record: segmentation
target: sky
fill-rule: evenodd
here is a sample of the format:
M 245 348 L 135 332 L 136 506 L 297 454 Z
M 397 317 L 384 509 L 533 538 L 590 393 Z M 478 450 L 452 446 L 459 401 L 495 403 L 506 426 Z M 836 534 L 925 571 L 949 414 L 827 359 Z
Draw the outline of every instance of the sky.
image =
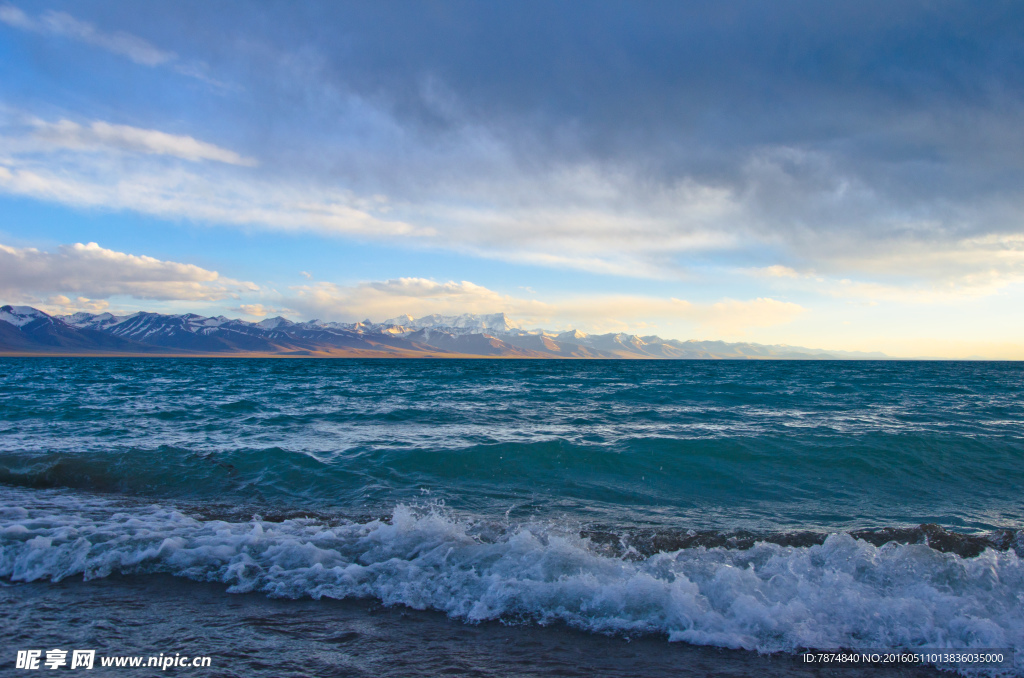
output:
M 507 313 L 525 326 L 885 352 L 893 356 L 1024 358 L 1024 4 L 1018 2 L 730 1 L 301 2 L 0 1 L 0 303 L 32 305 L 52 313 L 157 311 L 234 317 L 380 321 L 401 314 Z

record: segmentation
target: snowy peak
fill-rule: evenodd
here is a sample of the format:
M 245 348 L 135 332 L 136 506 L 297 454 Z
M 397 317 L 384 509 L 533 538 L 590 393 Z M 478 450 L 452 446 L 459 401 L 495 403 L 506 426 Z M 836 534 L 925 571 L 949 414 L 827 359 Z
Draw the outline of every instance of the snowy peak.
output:
M 57 316 L 62 320 L 69 325 L 77 327 L 85 326 L 97 316 L 86 312 L 78 312 L 71 315 L 61 316 Z
M 264 329 L 272 329 L 281 328 L 294 325 L 294 323 L 280 316 L 272 318 L 267 318 L 254 324 Z
M 52 318 L 47 314 L 32 307 L 24 306 L 17 306 L 5 305 L 0 308 L 0 320 L 20 328 L 36 320 Z
M 57 317 L 69 325 L 81 329 L 108 330 L 116 325 L 131 319 L 140 314 L 136 313 L 125 316 L 116 316 L 108 312 L 98 314 L 94 314 L 83 312 L 79 312 L 71 315 L 59 316 Z
M 486 329 L 504 332 L 516 329 L 521 329 L 521 325 L 517 322 L 513 321 L 504 313 L 499 313 L 479 316 L 481 326 Z
M 470 330 L 476 332 L 491 331 L 506 332 L 520 328 L 519 323 L 514 322 L 504 313 L 487 314 L 481 315 L 467 313 L 456 316 L 447 316 L 435 314 L 422 317 L 414 320 L 407 315 L 385 321 L 385 324 L 393 324 L 416 328 L 448 328 L 462 330 Z
M 413 327 L 415 323 L 413 317 L 407 314 L 405 314 L 383 321 L 382 325 L 389 326 Z

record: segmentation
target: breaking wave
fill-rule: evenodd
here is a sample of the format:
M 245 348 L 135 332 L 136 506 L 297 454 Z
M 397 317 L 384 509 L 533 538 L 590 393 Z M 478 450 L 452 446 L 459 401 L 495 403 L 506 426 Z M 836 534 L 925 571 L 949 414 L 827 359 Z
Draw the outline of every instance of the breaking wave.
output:
M 188 579 L 225 583 L 231 592 L 262 592 L 278 598 L 374 598 L 386 604 L 438 610 L 466 622 L 564 623 L 597 633 L 662 634 L 675 641 L 770 652 L 815 648 L 1016 648 L 1018 673 L 1024 666 L 1024 544 L 1018 532 L 1004 551 L 990 546 L 971 558 L 930 547 L 927 543 L 875 543 L 846 534 L 833 534 L 807 546 L 756 541 L 741 548 L 702 545 L 663 550 L 618 547 L 555 523 L 513 524 L 463 518 L 439 506 L 397 506 L 390 518 L 359 520 L 316 518 L 225 520 L 189 514 L 177 508 L 55 491 L 8 488 L 0 512 L 0 576 L 10 582 L 106 577 L 117 574 L 167 573 Z

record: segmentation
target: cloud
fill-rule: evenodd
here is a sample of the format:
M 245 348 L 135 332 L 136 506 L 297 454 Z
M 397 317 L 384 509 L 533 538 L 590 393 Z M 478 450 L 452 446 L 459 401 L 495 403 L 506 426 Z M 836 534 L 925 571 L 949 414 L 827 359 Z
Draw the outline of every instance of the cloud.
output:
M 95 300 L 80 296 L 72 299 L 65 295 L 56 295 L 48 298 L 38 307 L 45 312 L 55 315 L 69 315 L 78 312 L 85 312 L 97 314 L 109 311 L 110 303 L 105 300 Z
M 800 278 L 801 274 L 789 267 L 781 265 L 774 265 L 754 270 L 753 273 L 758 275 L 775 278 Z
M 498 299 L 502 297 L 481 286 L 465 281 L 458 283 L 454 282 L 440 283 L 425 278 L 401 278 L 384 281 L 363 283 L 363 291 L 373 290 L 386 297 L 448 299 L 454 300 L 469 299 L 474 301 Z
M 243 304 L 229 309 L 229 310 L 242 313 L 248 315 L 258 317 L 265 317 L 269 315 L 280 315 L 284 316 L 295 315 L 295 311 L 290 309 L 267 306 L 257 303 L 252 304 Z
M 182 62 L 175 52 L 161 49 L 135 35 L 121 31 L 107 32 L 98 28 L 92 23 L 78 19 L 65 12 L 47 11 L 35 19 L 13 5 L 2 5 L 0 9 L 0 21 L 13 27 L 32 32 L 59 36 L 78 41 L 128 59 L 137 64 L 152 67 L 170 65 L 173 70 L 183 75 L 195 78 L 220 87 L 227 86 L 207 76 L 205 64 L 196 62 Z
M 524 321 L 527 326 L 561 329 L 575 327 L 590 332 L 625 331 L 655 333 L 659 327 L 671 332 L 690 331 L 728 337 L 743 337 L 752 329 L 787 324 L 805 311 L 799 305 L 763 297 L 746 301 L 727 299 L 714 303 L 693 303 L 682 299 L 620 294 L 561 295 L 544 299 L 514 297 L 465 280 L 441 282 L 424 278 L 408 277 L 346 285 L 324 282 L 293 286 L 285 295 L 229 278 L 198 266 L 108 250 L 95 243 L 64 245 L 52 252 L 0 245 L 0 296 L 8 302 L 30 303 L 61 314 L 83 310 L 98 312 L 109 309 L 109 297 L 126 296 L 141 300 L 200 302 L 237 299 L 245 301 L 229 310 L 256 317 L 272 315 L 352 321 L 369 317 L 377 321 L 407 313 L 415 315 L 505 312 Z
M 961 7 L 841 5 L 788 2 L 769 7 L 647 6 L 624 21 L 622 5 L 597 2 L 584 27 L 571 12 L 540 3 L 531 6 L 531 41 L 521 41 L 522 23 L 506 6 L 465 6 L 457 23 L 426 8 L 396 15 L 375 8 L 323 10 L 317 20 L 340 29 L 343 39 L 289 52 L 294 69 L 268 70 L 261 84 L 267 105 L 296 122 L 322 119 L 322 126 L 298 136 L 317 140 L 317 150 L 295 166 L 384 193 L 416 208 L 406 222 L 432 225 L 439 246 L 508 261 L 618 275 L 671 277 L 711 259 L 749 266 L 777 263 L 839 277 L 859 277 L 892 255 L 907 255 L 909 276 L 932 279 L 944 273 L 915 267 L 914 251 L 933 247 L 954 255 L 962 238 L 1021 233 L 1024 134 L 1018 123 L 1024 107 L 1019 37 L 1009 27 L 1021 20 L 1021 9 L 1005 2 L 978 12 Z M 309 113 L 282 110 L 288 94 L 305 96 Z M 317 28 L 299 21 L 290 28 L 299 36 Z M 411 36 L 398 46 L 387 39 L 396 34 Z
M 129 254 L 102 248 L 97 243 L 62 245 L 54 253 L 31 248 L 17 248 L 0 245 L 0 294 L 9 301 L 33 298 L 37 295 L 50 295 L 50 305 L 73 306 L 69 296 L 77 296 L 80 305 L 94 304 L 114 295 L 127 295 L 138 299 L 161 300 L 209 301 L 223 299 L 258 290 L 256 285 L 223 277 L 217 273 L 195 265 L 159 260 L 152 257 Z
M 176 53 L 161 50 L 139 37 L 121 32 L 108 33 L 100 30 L 90 23 L 79 20 L 64 12 L 48 11 L 42 15 L 36 25 L 38 29 L 71 38 L 128 58 L 136 63 L 148 66 L 161 65 L 177 59 Z
M 394 217 L 387 198 L 376 194 L 363 198 L 349 191 L 311 182 L 289 182 L 272 173 L 254 173 L 257 161 L 214 144 L 186 136 L 98 121 L 79 123 L 65 119 L 51 123 L 16 111 L 2 111 L 8 114 L 0 119 L 0 192 L 80 207 L 134 211 L 170 219 L 190 219 L 221 225 L 257 226 L 286 231 L 305 231 L 376 238 L 402 236 L 423 239 L 435 233 L 431 226 L 414 225 Z
M 209 176 L 176 168 L 140 167 L 139 171 L 121 175 L 116 168 L 80 159 L 69 159 L 63 167 L 41 166 L 28 162 L 0 164 L 0 191 L 78 207 L 131 210 L 168 219 L 189 219 L 216 224 L 253 225 L 288 231 L 307 231 L 374 238 L 394 236 L 429 236 L 433 231 L 396 220 L 382 218 L 359 206 L 359 200 L 342 191 L 319 191 L 301 187 L 282 186 L 273 182 L 251 181 L 228 176 Z
M 594 3 L 586 22 L 559 4 L 529 3 L 530 12 L 491 2 L 460 7 L 458 22 L 429 4 L 396 13 L 372 4 L 322 3 L 300 13 L 269 4 L 252 13 L 235 4 L 208 3 L 194 12 L 152 3 L 118 20 L 140 34 L 157 22 L 168 43 L 219 57 L 218 69 L 245 78 L 247 96 L 224 102 L 204 124 L 238 140 L 238 159 L 259 155 L 260 170 L 241 174 L 235 165 L 168 170 L 159 155 L 123 166 L 65 146 L 49 154 L 1 153 L 5 190 L 45 200 L 219 223 L 377 238 L 528 265 L 631 277 L 684 278 L 701 269 L 712 283 L 728 282 L 738 270 L 779 265 L 840 280 L 875 281 L 880 268 L 899 258 L 906 277 L 885 284 L 911 286 L 943 281 L 950 273 L 915 254 L 927 250 L 954 261 L 964 240 L 1021 235 L 1024 86 L 1018 26 L 1024 10 L 1012 3 L 990 3 L 982 10 L 953 6 L 787 2 L 739 9 L 702 3 L 684 7 L 654 3 L 634 12 L 617 3 Z M 12 26 L 83 38 L 82 20 L 47 22 L 7 5 L 3 15 Z M 1012 274 L 1015 264 L 982 248 L 956 261 L 957 275 Z M 130 111 L 154 117 L 150 131 L 167 128 L 149 106 Z M 529 16 L 531 40 L 523 41 L 523 16 Z M 226 26 L 235 40 L 223 46 Z M 165 114 L 178 125 L 181 112 Z
M 914 306 L 923 304 L 936 305 L 966 302 L 997 294 L 1010 286 L 1024 282 L 1024 275 L 1007 275 L 996 271 L 986 274 L 965 276 L 958 280 L 949 280 L 939 284 L 923 285 L 917 283 L 905 284 L 893 284 L 845 279 L 828 281 L 825 285 L 819 286 L 819 290 L 830 296 L 875 305 L 881 302 L 892 302 Z
M 464 203 L 430 203 L 419 206 L 420 219 L 434 226 L 442 245 L 477 256 L 560 269 L 572 268 L 602 274 L 657 278 L 679 277 L 683 272 L 678 260 L 681 256 L 742 249 L 749 234 L 740 202 L 730 191 L 684 178 L 670 185 L 650 185 L 642 175 L 622 168 L 594 165 L 554 168 L 527 177 L 510 170 L 499 184 L 473 190 Z M 478 189 L 487 196 L 475 195 Z
M 195 162 L 210 160 L 227 164 L 252 167 L 258 164 L 255 159 L 243 157 L 233 151 L 187 136 L 170 134 L 158 131 L 96 121 L 86 126 L 67 120 L 51 123 L 36 119 L 30 122 L 35 129 L 35 136 L 56 148 L 90 150 L 107 150 L 171 156 Z
M 141 38 L 127 33 L 119 32 L 110 33 L 99 30 L 93 24 L 79 20 L 64 12 L 47 11 L 36 19 L 30 17 L 17 7 L 10 5 L 0 6 L 0 21 L 17 28 L 30 31 L 64 36 L 128 58 L 136 63 L 148 66 L 158 66 L 175 60 L 179 57 L 173 52 L 161 50 Z
M 422 278 L 400 278 L 383 281 L 371 281 L 352 286 L 323 282 L 292 287 L 290 296 L 286 297 L 286 303 L 308 317 L 350 320 L 361 320 L 368 317 L 379 321 L 405 313 L 424 315 L 433 314 L 488 313 L 514 309 L 521 312 L 523 307 L 518 300 L 469 282 L 439 282 Z M 532 309 L 536 310 L 545 307 L 538 302 Z
M 377 322 L 406 313 L 418 317 L 433 314 L 491 313 L 504 312 L 523 321 L 526 326 L 560 329 L 576 328 L 591 332 L 626 331 L 640 332 L 661 327 L 671 331 L 689 327 L 694 331 L 732 337 L 743 336 L 752 329 L 789 323 L 806 310 L 797 304 L 762 298 L 745 301 L 725 300 L 710 304 L 693 303 L 685 300 L 637 295 L 570 295 L 544 300 L 506 295 L 468 281 L 439 282 L 422 278 L 399 278 L 382 281 L 370 281 L 351 286 L 323 283 L 293 287 L 285 299 L 304 316 L 351 321 L 369 318 Z
M 10 5 L 4 5 L 0 7 L 0 21 L 21 29 L 30 30 L 35 28 L 35 22 L 28 17 L 22 10 Z
M 966 302 L 1003 293 L 1009 287 L 1024 283 L 1024 235 L 993 235 L 956 240 L 952 245 L 924 245 L 913 250 L 898 249 L 888 253 L 881 253 L 869 262 L 862 262 L 861 277 L 857 279 L 803 272 L 779 265 L 746 270 L 749 275 L 768 280 L 781 289 L 805 291 L 867 304 L 890 302 L 905 304 L 944 304 Z
M 723 337 L 733 337 L 746 335 L 750 330 L 788 324 L 807 311 L 797 303 L 781 301 L 770 298 L 757 298 L 752 300 L 743 301 L 730 299 L 715 303 L 697 312 L 701 328 Z
M 482 205 L 431 200 L 424 203 L 398 202 L 379 194 L 363 196 L 316 181 L 300 182 L 277 176 L 274 166 L 259 174 L 234 172 L 231 166 L 253 167 L 257 161 L 193 137 L 97 121 L 82 123 L 64 119 L 52 123 L 33 117 L 15 118 L 5 125 L 0 140 L 0 191 L 78 206 L 132 210 L 169 218 L 188 218 L 221 224 L 258 225 L 281 230 L 303 230 L 364 237 L 410 240 L 467 254 L 541 266 L 640 277 L 669 278 L 681 274 L 671 254 L 713 251 L 735 246 L 737 236 L 718 227 L 719 221 L 735 215 L 735 203 L 727 192 L 685 181 L 671 188 L 641 190 L 630 175 L 594 167 L 565 168 L 547 176 L 510 178 L 515 195 L 530 196 L 558 193 L 561 204 L 540 204 L 532 197 L 509 204 L 494 204 L 495 193 Z M 165 162 L 168 158 L 217 161 L 225 166 L 188 169 Z
M 683 279 L 704 261 L 755 260 L 770 255 L 800 263 L 798 269 L 819 271 L 821 275 L 865 281 L 875 270 L 898 268 L 916 280 L 942 281 L 954 272 L 967 276 L 1010 275 L 1019 267 L 1014 232 L 982 233 L 965 238 L 933 237 L 945 227 L 921 217 L 871 222 L 870 209 L 857 206 L 873 193 L 820 168 L 818 156 L 786 150 L 759 151 L 749 165 L 749 185 L 743 189 L 703 184 L 689 177 L 670 184 L 648 181 L 637 171 L 594 164 L 552 168 L 528 176 L 511 169 L 499 184 L 472 182 L 417 201 L 392 199 L 376 193 L 363 195 L 313 179 L 301 182 L 273 163 L 257 168 L 255 159 L 194 137 L 100 121 L 81 123 L 66 119 L 51 122 L 31 117 L 5 124 L 0 141 L 0 191 L 81 207 L 132 210 L 165 218 L 386 240 L 405 246 L 428 246 L 515 263 L 639 278 Z M 794 278 L 797 268 L 775 264 L 759 269 L 765 279 Z M 982 220 L 986 205 L 969 219 Z M 804 223 L 780 229 L 772 223 Z M 174 160 L 193 162 L 189 168 Z

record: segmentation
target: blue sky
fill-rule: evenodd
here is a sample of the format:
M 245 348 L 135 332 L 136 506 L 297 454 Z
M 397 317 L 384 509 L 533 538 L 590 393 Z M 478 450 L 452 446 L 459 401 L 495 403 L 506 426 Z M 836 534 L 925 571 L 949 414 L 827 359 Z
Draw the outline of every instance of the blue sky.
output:
M 254 320 L 281 313 L 294 319 L 379 320 L 403 313 L 507 312 L 530 326 L 779 343 L 917 356 L 1024 358 L 1024 126 L 1024 7 L 1018 3 L 892 2 L 645 2 L 141 3 L 92 1 L 0 3 L 0 300 L 58 312 L 155 310 L 226 315 Z

